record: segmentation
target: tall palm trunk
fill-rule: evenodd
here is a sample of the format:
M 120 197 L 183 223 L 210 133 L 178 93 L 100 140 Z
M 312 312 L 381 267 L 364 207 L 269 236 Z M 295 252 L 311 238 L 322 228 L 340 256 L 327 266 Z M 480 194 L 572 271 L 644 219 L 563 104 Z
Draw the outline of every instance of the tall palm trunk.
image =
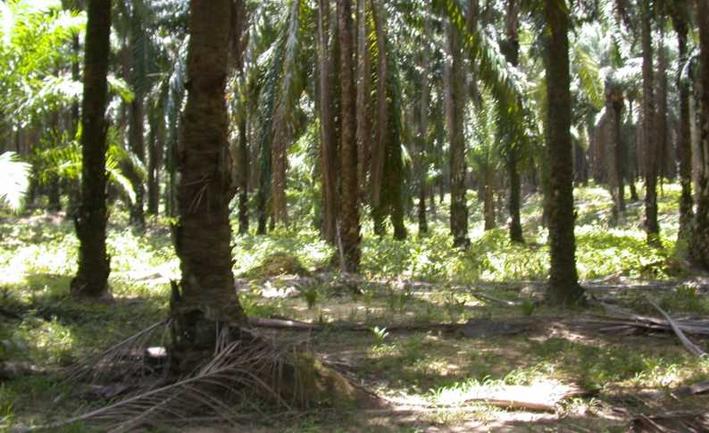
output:
M 689 27 L 685 19 L 679 16 L 673 16 L 673 23 L 677 36 L 679 55 L 679 69 L 677 73 L 677 87 L 679 91 L 679 125 L 677 149 L 679 164 L 679 176 L 682 190 L 680 198 L 679 208 L 680 212 L 678 240 L 687 241 L 693 216 L 692 177 L 692 153 L 690 107 L 690 90 L 689 83 L 682 79 L 682 70 L 688 59 L 688 39 Z
M 136 91 L 135 97 L 130 106 L 129 113 L 129 143 L 131 151 L 141 163 L 145 161 L 144 119 L 144 95 L 142 91 Z M 145 188 L 137 167 L 132 167 L 131 171 L 132 185 L 135 195 L 135 200 L 130 207 L 130 218 L 131 224 L 141 231 L 145 227 L 144 204 Z
M 420 236 L 428 233 L 427 212 L 426 200 L 427 194 L 427 177 L 428 171 L 427 150 L 429 118 L 430 92 L 429 81 L 430 63 L 430 54 L 428 48 L 428 44 L 424 44 L 418 57 L 419 61 L 420 78 L 419 85 L 420 86 L 418 103 L 415 109 L 415 116 L 417 124 L 417 134 L 415 142 L 414 159 L 416 166 L 415 170 L 416 182 L 418 190 L 418 230 Z M 429 17 L 424 17 L 424 37 L 428 39 L 431 35 L 431 25 Z
M 244 107 L 239 119 L 238 128 L 237 162 L 236 160 L 237 172 L 238 208 L 239 234 L 247 234 L 249 230 L 248 195 L 249 165 L 249 152 L 247 128 L 247 109 Z
M 377 85 L 375 146 L 372 153 L 372 171 L 371 176 L 372 198 L 371 202 L 374 233 L 382 237 L 385 233 L 385 220 L 387 208 L 385 187 L 387 188 L 385 177 L 386 169 L 387 148 L 390 135 L 389 132 L 390 126 L 387 84 L 389 78 L 388 55 L 383 24 L 382 9 L 374 11 L 375 15 L 376 39 L 378 56 L 377 67 Z
M 697 15 L 699 24 L 701 73 L 700 84 L 700 102 L 701 106 L 699 151 L 697 156 L 699 164 L 698 200 L 696 213 L 692 228 L 692 234 L 690 238 L 690 256 L 693 262 L 704 269 L 709 271 L 709 72 L 709 5 L 706 0 L 697 0 Z
M 70 284 L 73 295 L 98 298 L 109 296 L 108 279 L 110 271 L 110 259 L 106 251 L 106 227 L 107 223 L 106 188 L 107 179 L 106 168 L 106 143 L 107 123 L 105 115 L 108 97 L 107 73 L 109 64 L 111 19 L 111 0 L 91 0 L 88 5 L 84 75 L 84 87 L 82 107 L 82 120 L 83 132 L 81 137 L 82 155 L 81 201 L 75 220 L 77 235 L 80 243 L 78 269 L 77 274 Z
M 66 212 L 67 218 L 74 218 L 77 214 L 80 203 L 80 183 L 69 179 L 67 182 L 68 203 Z M 80 64 L 81 50 L 80 39 L 77 34 L 72 37 L 71 51 L 72 55 L 71 68 L 72 81 L 78 82 L 81 78 Z M 69 117 L 70 118 L 68 131 L 71 139 L 75 138 L 79 129 L 80 117 L 80 109 L 78 100 L 74 100 L 71 105 Z M 77 1 L 74 6 L 79 10 L 83 10 L 84 6 L 83 2 Z
M 337 191 L 338 187 L 337 182 L 337 144 L 335 136 L 335 128 L 333 88 L 334 61 L 329 41 L 330 23 L 330 0 L 319 0 L 318 17 L 318 48 L 319 78 L 318 82 L 319 94 L 320 126 L 320 158 L 322 182 L 323 208 L 323 216 L 322 231 L 324 239 L 332 244 L 336 244 L 338 210 Z
M 460 36 L 452 24 L 447 23 L 447 50 L 448 60 L 445 67 L 446 121 L 450 146 L 450 188 L 451 194 L 450 217 L 450 225 L 453 242 L 455 247 L 467 248 L 470 243 L 468 236 L 468 212 L 466 200 L 466 168 L 465 157 L 466 151 L 464 133 L 463 129 L 465 100 L 465 75 L 463 69 L 463 63 Z
M 510 240 L 515 243 L 524 243 L 523 231 L 521 221 L 521 177 L 519 173 L 519 151 L 517 146 L 510 140 L 507 144 L 506 166 L 510 188 L 508 206 L 510 219 L 509 228 L 509 232 Z M 518 33 L 519 19 L 519 7 L 518 0 L 508 0 L 507 8 L 506 27 L 506 40 L 504 44 L 504 54 L 508 62 L 515 67 L 519 65 L 519 52 L 520 46 Z
M 493 167 L 489 167 L 484 170 L 483 179 L 483 184 L 482 188 L 483 192 L 483 203 L 484 225 L 484 230 L 488 231 L 496 228 L 495 190 L 495 173 Z
M 340 57 L 340 147 L 341 181 L 339 219 L 339 235 L 342 253 L 342 269 L 347 272 L 357 273 L 359 266 L 361 253 L 360 248 L 360 230 L 358 201 L 359 193 L 359 186 L 357 175 L 356 110 L 356 93 L 354 76 L 352 14 L 351 0 L 337 0 L 337 5 Z
M 175 248 L 181 264 L 182 275 L 180 292 L 173 292 L 172 315 L 175 320 L 173 347 L 178 371 L 186 371 L 208 351 L 214 350 L 218 330 L 242 323 L 245 317 L 234 291 L 234 280 L 232 272 L 231 233 L 228 206 L 232 195 L 229 151 L 227 135 L 228 125 L 225 97 L 231 15 L 231 0 L 192 0 L 190 8 L 190 38 L 188 50 L 187 71 L 189 81 L 179 157 L 180 178 L 178 188 L 179 224 L 175 230 Z
M 144 136 L 145 104 L 146 93 L 145 84 L 147 69 L 147 62 L 146 53 L 144 49 L 145 41 L 140 40 L 145 37 L 145 30 L 141 16 L 142 12 L 138 10 L 140 2 L 134 1 L 131 12 L 128 43 L 126 56 L 130 66 L 126 79 L 130 82 L 134 92 L 134 97 L 129 107 L 129 146 L 131 151 L 142 165 L 145 161 L 145 140 Z M 139 168 L 132 165 L 130 170 L 132 185 L 135 195 L 135 200 L 130 207 L 130 223 L 140 230 L 144 229 L 145 223 L 144 208 L 145 188 Z
M 357 102 L 357 132 L 358 164 L 358 178 L 360 185 L 360 197 L 363 201 L 366 196 L 366 184 L 369 171 L 371 140 L 371 128 L 369 110 L 371 71 L 371 62 L 369 48 L 367 10 L 367 0 L 357 0 Z
M 622 120 L 622 113 L 624 106 L 622 89 L 618 86 L 609 83 L 606 86 L 606 113 L 608 113 L 610 136 L 610 149 L 607 149 L 608 175 L 613 203 L 613 207 L 612 211 L 614 223 L 619 223 L 625 211 L 624 159 L 625 150 L 621 132 Z
M 159 214 L 161 169 L 162 171 L 166 132 L 166 126 L 162 115 L 163 109 L 161 104 L 152 109 L 150 115 L 150 138 L 149 145 L 148 178 L 147 186 L 148 190 L 147 197 L 148 195 L 147 213 L 154 216 Z
M 403 193 L 403 172 L 401 148 L 400 113 L 400 102 L 398 94 L 398 71 L 395 64 L 390 57 L 391 48 L 388 39 L 386 9 L 375 4 L 373 8 L 374 20 L 376 29 L 378 54 L 377 93 L 377 121 L 375 135 L 375 149 L 372 156 L 372 175 L 371 179 L 372 193 L 372 212 L 375 233 L 382 237 L 385 233 L 384 219 L 389 216 L 394 229 L 394 238 L 400 240 L 405 239 L 406 233 L 404 222 Z
M 545 0 L 546 23 L 549 37 L 546 61 L 546 75 L 548 104 L 546 125 L 547 129 L 547 153 L 549 173 L 547 200 L 551 262 L 549 285 L 546 296 L 548 302 L 558 305 L 575 305 L 583 301 L 583 290 L 578 283 L 575 256 L 575 237 L 574 232 L 575 222 L 573 188 L 573 166 L 572 143 L 570 131 L 572 106 L 570 87 L 569 52 L 568 32 L 570 25 L 569 12 L 565 0 Z
M 655 126 L 655 105 L 653 59 L 652 34 L 652 13 L 650 0 L 641 0 L 641 41 L 643 57 L 642 73 L 643 77 L 643 120 L 645 159 L 645 181 L 646 185 L 645 206 L 645 227 L 648 243 L 655 246 L 659 243 L 659 231 L 657 197 L 657 181 L 658 161 L 657 140 Z

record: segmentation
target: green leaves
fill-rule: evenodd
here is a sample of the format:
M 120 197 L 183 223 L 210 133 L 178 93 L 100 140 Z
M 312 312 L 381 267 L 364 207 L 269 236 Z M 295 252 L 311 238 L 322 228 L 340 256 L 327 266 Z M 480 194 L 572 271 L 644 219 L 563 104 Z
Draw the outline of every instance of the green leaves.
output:
M 59 73 L 62 64 L 69 56 L 69 42 L 73 36 L 77 35 L 85 28 L 85 17 L 77 12 L 61 10 L 61 2 L 53 0 L 11 0 L 0 4 L 0 106 L 4 111 L 13 113 L 13 120 L 20 125 L 26 123 L 37 114 L 50 109 L 59 101 L 75 97 L 75 85 Z

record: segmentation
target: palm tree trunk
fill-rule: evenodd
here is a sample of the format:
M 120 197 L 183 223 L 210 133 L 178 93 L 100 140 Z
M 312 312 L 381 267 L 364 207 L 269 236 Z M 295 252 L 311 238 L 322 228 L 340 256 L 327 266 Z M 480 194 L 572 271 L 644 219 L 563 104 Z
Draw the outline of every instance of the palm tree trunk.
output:
M 67 218 L 74 218 L 77 214 L 80 203 L 80 183 L 70 179 L 67 183 L 67 189 L 68 201 L 66 214 Z M 72 36 L 72 57 L 71 70 L 72 80 L 77 82 L 81 79 L 80 64 L 81 49 L 79 35 Z M 73 139 L 76 137 L 79 127 L 80 117 L 80 111 L 79 102 L 76 100 L 72 102 L 70 110 L 70 126 L 69 130 L 70 138 Z M 76 6 L 83 10 L 83 4 L 78 4 L 82 2 L 77 2 Z
M 237 167 L 238 213 L 239 226 L 238 230 L 239 234 L 243 235 L 248 233 L 249 229 L 248 196 L 249 164 L 249 152 L 247 128 L 247 110 L 243 108 L 243 112 L 239 120 L 238 129 L 238 136 L 237 159 L 236 163 Z
M 678 240 L 686 242 L 689 236 L 691 223 L 693 216 L 692 175 L 692 153 L 690 107 L 690 92 L 689 83 L 682 79 L 682 69 L 688 59 L 688 38 L 689 28 L 686 21 L 682 17 L 674 16 L 673 22 L 677 37 L 679 56 L 679 69 L 677 73 L 677 87 L 679 91 L 679 125 L 677 149 L 679 164 L 679 175 L 682 192 L 681 193 L 679 206 L 680 214 L 679 223 Z
M 692 234 L 690 238 L 690 257 L 694 263 L 705 270 L 709 270 L 709 107 L 709 54 L 709 5 L 706 0 L 697 0 L 697 15 L 699 24 L 700 46 L 700 58 L 702 71 L 699 85 L 700 89 L 701 108 L 700 123 L 700 136 L 699 151 L 697 157 L 699 165 L 699 176 L 697 202 L 697 209 L 692 228 Z
M 367 11 L 367 0 L 357 0 L 357 122 L 358 171 L 358 178 L 360 185 L 360 197 L 363 202 L 367 191 L 366 183 L 369 170 L 371 139 L 371 128 L 369 116 L 369 108 L 371 73 L 371 62 L 369 50 Z
M 653 60 L 652 33 L 652 12 L 649 0 L 641 0 L 641 40 L 643 56 L 643 109 L 645 156 L 645 181 L 646 185 L 645 206 L 646 215 L 645 226 L 648 243 L 652 245 L 659 245 L 659 231 L 657 199 L 657 171 L 658 161 L 657 140 L 655 128 L 655 106 Z
M 340 148 L 341 152 L 340 159 L 341 186 L 340 199 L 340 218 L 339 235 L 343 258 L 342 269 L 346 272 L 356 273 L 359 269 L 360 257 L 360 231 L 358 199 L 359 195 L 359 186 L 357 175 L 356 110 L 356 93 L 354 76 L 352 16 L 351 0 L 337 0 L 337 9 L 339 34 L 340 62 Z
M 416 146 L 414 149 L 415 173 L 418 192 L 418 229 L 419 235 L 424 235 L 428 233 L 426 197 L 427 197 L 427 179 L 428 169 L 427 150 L 429 118 L 430 90 L 429 85 L 430 55 L 427 44 L 423 45 L 419 58 L 420 81 L 419 98 L 415 114 L 417 125 L 417 136 L 415 142 Z M 429 38 L 431 34 L 431 25 L 430 20 L 427 16 L 424 20 L 424 37 Z
M 337 221 L 338 217 L 337 184 L 337 143 L 335 137 L 335 129 L 333 87 L 334 61 L 329 41 L 330 0 L 319 0 L 318 17 L 318 27 L 319 99 L 320 121 L 320 158 L 322 182 L 323 210 L 323 216 L 322 233 L 325 240 L 334 245 L 337 238 Z
M 451 193 L 450 226 L 454 247 L 467 248 L 470 243 L 468 236 L 468 212 L 466 200 L 466 168 L 465 157 L 466 151 L 463 127 L 464 119 L 464 111 L 466 92 L 460 36 L 452 24 L 447 23 L 447 48 L 448 60 L 445 67 L 446 113 L 446 119 L 450 149 L 450 189 Z
M 129 67 L 126 73 L 126 78 L 133 88 L 134 97 L 129 107 L 129 146 L 131 151 L 142 165 L 145 161 L 145 140 L 144 136 L 145 102 L 145 81 L 147 59 L 144 47 L 145 42 L 140 39 L 144 37 L 145 30 L 142 22 L 141 13 L 134 6 L 130 16 L 128 46 L 126 46 L 126 57 Z M 145 226 L 144 205 L 145 190 L 140 168 L 131 163 L 129 172 L 135 196 L 135 200 L 130 207 L 130 223 L 139 230 L 143 230 Z
M 71 292 L 76 296 L 99 298 L 109 296 L 108 279 L 110 271 L 110 259 L 106 251 L 106 227 L 107 223 L 106 188 L 107 179 L 106 170 L 106 143 L 107 123 L 105 115 L 108 98 L 107 76 L 109 64 L 111 20 L 111 0 L 91 0 L 88 5 L 84 75 L 84 87 L 82 107 L 82 118 L 83 132 L 81 139 L 83 162 L 82 166 L 81 201 L 75 220 L 77 235 L 80 244 L 78 269 L 77 274 L 71 283 Z
M 547 28 L 549 37 L 546 62 L 546 75 L 548 104 L 547 113 L 547 155 L 549 168 L 547 197 L 548 207 L 549 239 L 551 259 L 549 286 L 546 295 L 547 301 L 556 305 L 576 305 L 583 301 L 583 290 L 578 283 L 575 255 L 575 237 L 574 232 L 575 222 L 573 188 L 573 166 L 572 143 L 570 131 L 572 106 L 570 87 L 569 52 L 568 31 L 571 23 L 565 0 L 545 0 L 545 11 Z
M 148 178 L 147 186 L 148 190 L 147 194 L 148 196 L 147 213 L 154 216 L 159 215 L 161 169 L 163 165 L 163 154 L 165 142 L 165 123 L 162 117 L 162 104 L 151 110 L 150 120 L 151 126 L 149 147 Z
M 231 231 L 228 206 L 231 198 L 231 173 L 228 154 L 228 124 L 225 97 L 231 15 L 231 0 L 192 0 L 190 10 L 190 40 L 188 49 L 187 72 L 189 79 L 187 102 L 185 110 L 179 164 L 180 178 L 178 189 L 179 223 L 175 231 L 175 248 L 181 264 L 182 277 L 179 292 L 174 290 L 171 311 L 175 323 L 173 331 L 173 349 L 178 371 L 185 372 L 214 348 L 219 329 L 229 329 L 229 325 L 239 325 L 246 319 L 234 290 L 234 280 L 232 272 Z
M 281 124 L 286 120 L 281 116 L 277 115 L 278 119 L 274 123 L 277 129 L 272 145 L 271 162 L 272 171 L 270 192 L 271 206 L 273 222 L 276 225 L 288 226 L 288 222 L 286 192 L 287 160 L 287 137 L 284 130 L 285 126 Z
M 135 97 L 130 106 L 129 115 L 129 140 L 131 152 L 135 155 L 140 162 L 145 162 L 144 121 L 144 108 L 143 101 L 144 95 L 137 91 Z M 142 179 L 136 166 L 130 169 L 131 175 L 132 185 L 135 195 L 135 199 L 130 208 L 130 218 L 131 224 L 141 231 L 145 226 L 144 207 L 144 199 L 145 191 Z
M 623 161 L 624 149 L 622 138 L 621 128 L 623 105 L 624 107 L 622 88 L 611 84 L 607 84 L 606 93 L 606 113 L 608 113 L 610 142 L 610 149 L 607 149 L 608 171 L 608 175 L 613 202 L 612 219 L 615 224 L 619 223 L 625 210 L 625 196 Z
M 494 183 L 494 172 L 491 168 L 485 170 L 484 176 L 483 191 L 484 225 L 484 230 L 488 231 L 496 228 L 495 192 Z
M 637 128 L 633 121 L 632 116 L 628 116 L 627 127 L 629 131 L 626 138 L 626 142 L 628 145 L 624 156 L 626 169 L 625 172 L 625 179 L 629 186 L 631 202 L 638 202 L 639 198 L 636 186 L 636 181 L 638 176 L 637 137 Z M 634 99 L 628 96 L 628 113 L 634 113 Z
M 381 8 L 373 11 L 375 16 L 376 38 L 378 56 L 377 61 L 377 106 L 375 138 L 375 147 L 372 153 L 372 167 L 371 178 L 372 198 L 371 202 L 374 233 L 378 236 L 385 236 L 385 220 L 387 212 L 386 193 L 383 189 L 387 188 L 385 177 L 388 141 L 390 136 L 389 132 L 390 126 L 387 85 L 389 78 L 388 55 Z
M 523 231 L 521 221 L 521 178 L 518 167 L 519 153 L 517 146 L 511 142 L 507 144 L 507 158 L 506 165 L 510 188 L 508 208 L 510 217 L 509 230 L 510 240 L 514 243 L 524 243 Z M 518 34 L 519 16 L 519 7 L 518 0 L 508 0 L 507 8 L 506 27 L 506 38 L 503 51 L 507 61 L 514 66 L 518 66 L 519 60 L 519 52 L 520 46 Z

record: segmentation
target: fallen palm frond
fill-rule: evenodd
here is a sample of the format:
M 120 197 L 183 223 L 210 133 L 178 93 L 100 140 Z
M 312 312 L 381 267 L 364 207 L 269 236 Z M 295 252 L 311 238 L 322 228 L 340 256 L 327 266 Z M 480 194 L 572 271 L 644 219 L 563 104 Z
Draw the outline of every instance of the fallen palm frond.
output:
M 709 393 L 709 380 L 704 381 L 681 387 L 672 393 L 672 396 L 676 398 L 683 397 L 687 397 L 702 394 Z
M 14 432 L 53 431 L 59 428 L 81 422 L 97 424 L 105 431 L 117 433 L 137 430 L 146 427 L 182 427 L 198 419 L 211 419 L 224 424 L 236 425 L 247 420 L 252 422 L 264 418 L 260 407 L 269 407 L 269 417 L 295 414 L 293 409 L 324 405 L 335 407 L 341 405 L 367 406 L 371 403 L 378 403 L 377 397 L 355 385 L 343 375 L 328 367 L 304 351 L 302 339 L 290 341 L 272 341 L 247 328 L 239 328 L 238 338 L 234 338 L 233 329 L 216 326 L 217 338 L 213 353 L 202 353 L 203 359 L 190 374 L 176 376 L 169 360 L 172 355 L 169 348 L 158 347 L 163 365 L 158 369 L 151 368 L 152 359 L 147 348 L 152 338 L 169 328 L 170 320 L 157 323 L 105 351 L 71 371 L 67 383 L 71 385 L 83 385 L 91 381 L 95 392 L 107 405 L 55 423 L 31 427 L 15 428 Z M 100 378 L 104 384 L 95 385 Z
M 703 349 L 698 346 L 688 339 L 684 333 L 675 320 L 672 319 L 667 312 L 666 312 L 658 305 L 652 301 L 648 299 L 651 305 L 660 312 L 667 321 L 672 330 L 677 336 L 680 340 L 685 348 L 691 353 L 697 356 L 701 357 L 706 355 Z
M 622 316 L 616 315 L 609 317 L 601 316 L 584 319 L 576 320 L 575 323 L 581 325 L 587 325 L 601 332 L 629 335 L 638 333 L 657 332 L 672 332 L 672 327 L 665 319 L 629 313 Z M 673 320 L 677 328 L 684 333 L 701 336 L 709 336 L 709 319 L 699 318 L 678 318 Z
M 709 431 L 709 413 L 669 413 L 671 414 L 655 415 L 651 416 L 641 415 L 633 419 L 631 423 L 630 432 L 635 433 L 672 433 L 676 432 L 693 433 L 701 433 Z
M 258 413 L 258 401 L 274 401 L 282 411 L 290 411 L 293 401 L 287 401 L 285 395 L 296 396 L 293 390 L 299 386 L 297 379 L 287 367 L 290 354 L 270 343 L 257 338 L 249 338 L 219 344 L 213 356 L 205 361 L 194 373 L 161 386 L 139 390 L 120 400 L 105 406 L 56 423 L 16 430 L 20 432 L 39 431 L 51 431 L 61 427 L 85 421 L 101 424 L 107 431 L 116 433 L 131 431 L 143 426 L 182 426 L 191 422 L 193 416 L 209 416 L 222 422 L 234 425 L 243 420 L 245 413 Z M 278 386 L 282 385 L 291 388 L 286 392 Z
M 129 337 L 94 356 L 89 357 L 72 368 L 66 376 L 66 382 L 71 383 L 86 382 L 94 384 L 108 382 L 124 381 L 133 377 L 143 377 L 155 373 L 149 362 L 145 362 L 148 348 L 154 340 L 159 339 L 164 341 L 170 326 L 170 320 L 162 320 Z

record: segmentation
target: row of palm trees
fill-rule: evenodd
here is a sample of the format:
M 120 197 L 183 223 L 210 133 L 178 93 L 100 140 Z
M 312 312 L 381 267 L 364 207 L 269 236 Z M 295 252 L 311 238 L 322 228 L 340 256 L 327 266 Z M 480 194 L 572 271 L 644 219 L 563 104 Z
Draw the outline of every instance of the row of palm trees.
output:
M 357 272 L 360 256 L 362 202 L 371 201 L 376 230 L 381 231 L 384 218 L 390 216 L 398 238 L 405 236 L 401 198 L 401 147 L 397 132 L 399 118 L 391 112 L 398 97 L 390 76 L 395 65 L 387 57 L 390 50 L 383 9 L 374 2 L 337 2 L 333 13 L 330 2 L 321 0 L 317 12 L 318 106 L 324 237 L 336 245 L 344 272 Z M 467 246 L 466 159 L 464 128 L 469 66 L 480 77 L 498 113 L 497 119 L 509 145 L 504 155 L 510 183 L 511 238 L 522 241 L 519 213 L 519 147 L 514 143 L 525 138 L 528 104 L 505 69 L 519 62 L 519 4 L 513 0 L 507 2 L 504 56 L 509 65 L 499 68 L 480 28 L 478 2 L 470 0 L 465 10 L 457 2 L 440 0 L 428 5 L 440 15 L 427 15 L 421 26 L 424 38 L 434 26 L 444 24 L 446 52 L 444 75 L 446 135 L 449 146 L 451 206 L 451 230 L 454 246 Z M 229 16 L 240 15 L 226 30 L 225 72 L 190 72 L 189 59 L 202 54 L 188 56 L 187 102 L 183 116 L 181 151 L 173 156 L 173 162 L 181 174 L 176 200 L 180 221 L 176 231 L 177 250 L 184 263 L 190 262 L 183 254 L 203 254 L 195 250 L 209 238 L 225 256 L 229 256 L 229 232 L 212 224 L 228 224 L 228 217 L 198 212 L 204 205 L 216 213 L 227 212 L 233 193 L 228 138 L 229 109 L 189 100 L 194 88 L 224 94 L 234 63 L 242 84 L 246 79 L 244 58 L 248 56 L 243 41 L 249 33 L 244 3 L 229 3 Z M 571 12 L 564 1 L 548 0 L 531 9 L 543 18 L 544 60 L 546 84 L 545 149 L 548 172 L 547 211 L 552 259 L 549 299 L 560 304 L 575 304 L 582 298 L 574 261 L 573 161 L 570 50 Z M 82 145 L 84 161 L 81 205 L 76 220 L 82 247 L 79 271 L 73 285 L 76 292 L 96 296 L 106 293 L 109 262 L 105 252 L 105 169 L 105 127 L 100 106 L 106 104 L 105 92 L 91 68 L 100 63 L 90 56 L 108 56 L 101 50 L 97 55 L 92 27 L 99 18 L 105 34 L 107 5 L 90 4 L 86 49 L 85 89 Z M 281 88 L 271 93 L 267 127 L 262 131 L 262 157 L 259 226 L 266 226 L 266 203 L 271 200 L 273 221 L 287 222 L 284 193 L 286 147 L 291 131 L 292 106 L 304 88 L 297 70 L 273 65 L 265 84 Z M 643 59 L 643 124 L 647 132 L 655 127 L 654 67 L 651 37 L 654 10 L 648 0 L 640 0 L 641 36 Z M 686 160 L 682 165 L 684 232 L 689 234 L 690 253 L 696 263 L 706 265 L 702 220 L 707 209 L 701 198 L 706 188 L 699 182 L 697 214 L 688 219 Z M 646 132 L 646 225 L 650 242 L 658 240 L 656 187 L 657 157 L 654 134 Z M 430 94 L 421 90 L 416 117 L 420 148 L 425 148 Z M 271 62 L 281 58 L 291 67 L 304 48 L 292 38 L 284 38 Z M 187 157 L 190 139 L 198 149 L 208 144 L 219 148 L 200 150 L 199 155 L 211 155 L 202 167 L 187 168 L 187 163 L 201 164 Z M 208 131 L 225 130 L 208 141 L 206 132 L 192 133 L 188 124 L 204 115 L 213 116 L 196 123 L 218 125 Z M 293 1 L 288 25 L 292 34 L 302 33 L 298 1 Z M 687 14 L 673 17 L 680 41 L 686 40 Z M 622 208 L 622 175 L 615 176 L 617 208 Z M 419 59 L 423 72 L 433 54 L 424 46 Z M 188 225 L 200 230 L 196 247 L 191 245 Z M 237 175 L 245 180 L 248 163 L 237 163 Z M 241 208 L 246 206 L 244 180 L 238 188 Z M 202 89 L 198 83 L 204 75 L 216 88 Z M 608 91 L 609 112 L 620 98 Z M 239 127 L 241 154 L 246 154 L 244 131 Z M 372 104 L 369 90 L 373 84 L 380 97 Z M 238 103 L 248 107 L 248 93 L 243 91 Z M 425 203 L 418 222 L 425 228 Z M 208 262 L 221 263 L 227 270 L 230 258 Z M 134 102 L 130 109 L 140 113 L 140 104 Z M 196 25 L 191 17 L 191 44 Z M 195 215 L 203 224 L 188 224 Z M 209 67 L 208 62 L 201 61 L 193 67 Z M 613 125 L 620 125 L 617 108 Z M 191 264 L 182 271 L 196 272 Z M 427 80 L 430 74 L 421 73 L 420 80 Z M 688 122 L 682 100 L 683 121 Z M 95 7 L 105 14 L 97 18 Z M 376 118 L 369 116 L 373 104 Z M 686 84 L 681 83 L 680 90 L 687 92 Z M 621 165 L 617 156 L 613 167 Z

